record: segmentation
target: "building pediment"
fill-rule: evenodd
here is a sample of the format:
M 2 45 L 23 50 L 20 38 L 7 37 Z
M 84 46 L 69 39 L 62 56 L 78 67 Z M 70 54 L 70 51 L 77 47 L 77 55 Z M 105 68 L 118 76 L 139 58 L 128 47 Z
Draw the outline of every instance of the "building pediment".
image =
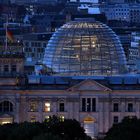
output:
M 86 80 L 85 80 L 76 85 L 71 87 L 72 88 L 67 89 L 70 91 L 86 91 L 84 90 L 89 91 L 110 91 L 112 90 L 107 87 L 93 80 L 89 79 L 88 79 Z

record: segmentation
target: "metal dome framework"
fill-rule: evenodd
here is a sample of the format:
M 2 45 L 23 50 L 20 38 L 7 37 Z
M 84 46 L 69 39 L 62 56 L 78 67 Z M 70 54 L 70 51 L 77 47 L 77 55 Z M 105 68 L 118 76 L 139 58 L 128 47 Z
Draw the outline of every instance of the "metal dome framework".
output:
M 120 74 L 124 72 L 126 68 L 126 60 L 125 56 L 124 51 L 117 35 L 107 26 L 106 25 L 91 19 L 80 19 L 73 21 L 72 21 L 64 25 L 55 32 L 51 38 L 45 50 L 44 61 L 44 63 L 56 73 L 58 73 L 62 75 L 111 75 Z

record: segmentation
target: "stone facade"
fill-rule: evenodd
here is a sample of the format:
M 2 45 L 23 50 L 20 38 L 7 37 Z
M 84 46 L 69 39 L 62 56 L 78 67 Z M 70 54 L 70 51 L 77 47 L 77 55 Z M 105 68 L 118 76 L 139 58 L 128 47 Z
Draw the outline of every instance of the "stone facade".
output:
M 86 80 L 81 80 L 77 83 L 72 85 L 73 86 L 68 85 L 67 87 L 62 84 L 57 84 L 55 83 L 51 85 L 44 85 L 44 88 L 42 88 L 38 85 L 28 83 L 28 87 L 26 84 L 26 88 L 22 86 L 12 86 L 11 90 L 7 87 L 0 90 L 0 122 L 1 124 L 9 122 L 22 122 L 27 121 L 32 122 L 37 121 L 41 122 L 53 115 L 57 115 L 63 119 L 65 118 L 74 119 L 78 120 L 85 129 L 87 134 L 93 137 L 101 136 L 107 132 L 109 128 L 114 124 L 112 123 L 117 123 L 121 121 L 126 115 L 131 117 L 135 116 L 140 118 L 140 90 L 131 89 L 127 90 L 125 88 L 120 90 L 119 88 L 115 90 L 102 84 L 94 79 L 84 79 Z M 61 85 L 62 89 L 58 89 Z M 48 89 L 44 89 L 47 87 L 49 87 Z M 49 88 L 52 86 L 54 88 Z M 8 104 L 8 102 L 13 104 Z M 11 108 L 8 110 L 7 108 Z

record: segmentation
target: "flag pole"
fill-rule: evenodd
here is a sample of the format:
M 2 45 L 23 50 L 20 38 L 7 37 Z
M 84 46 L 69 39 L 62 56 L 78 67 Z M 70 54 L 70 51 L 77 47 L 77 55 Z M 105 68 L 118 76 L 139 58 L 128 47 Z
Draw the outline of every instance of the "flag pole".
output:
M 5 29 L 6 27 L 5 31 L 5 35 L 6 39 L 5 37 L 6 41 L 5 48 L 5 52 L 7 52 L 8 42 L 7 36 L 7 32 L 8 20 L 8 15 L 6 15 L 6 22 Z

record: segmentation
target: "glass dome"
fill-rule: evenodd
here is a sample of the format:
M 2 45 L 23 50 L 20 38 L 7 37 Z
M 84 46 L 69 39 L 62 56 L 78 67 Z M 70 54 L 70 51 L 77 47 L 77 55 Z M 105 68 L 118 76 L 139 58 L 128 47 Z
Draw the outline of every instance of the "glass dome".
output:
M 44 60 L 44 64 L 48 67 L 53 71 L 53 73 L 61 75 L 112 75 L 124 73 L 126 69 L 126 60 L 125 56 L 124 51 L 117 35 L 106 25 L 92 19 L 77 19 L 74 21 L 72 21 L 64 25 L 55 32 L 48 43 L 48 45 L 45 50 Z

